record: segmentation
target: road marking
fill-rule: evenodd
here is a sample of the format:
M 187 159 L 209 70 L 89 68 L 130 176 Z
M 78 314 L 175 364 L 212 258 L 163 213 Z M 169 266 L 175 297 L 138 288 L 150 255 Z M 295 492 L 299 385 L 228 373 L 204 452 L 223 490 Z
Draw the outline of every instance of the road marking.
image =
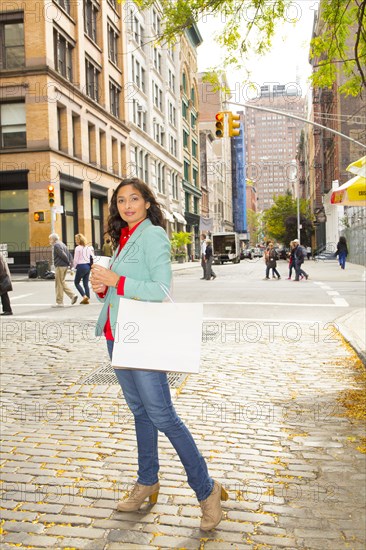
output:
M 325 285 L 323 285 L 320 287 L 324 290 L 332 290 L 332 287 Z
M 274 324 L 272 323 L 284 324 L 291 323 L 302 324 L 300 323 L 309 324 L 314 324 L 314 319 L 310 320 L 303 319 L 299 320 L 298 318 L 294 319 L 284 319 L 262 318 L 256 318 L 250 317 L 252 318 L 232 317 L 204 317 L 202 321 L 236 321 L 240 322 L 243 321 L 247 322 L 248 321 L 253 323 L 256 322 L 263 322 Z
M 339 292 L 330 290 L 331 291 L 327 291 L 327 294 L 330 296 L 339 296 Z
M 343 298 L 333 298 L 334 304 L 337 307 L 349 307 L 349 305 L 347 301 Z
M 19 299 L 30 296 L 33 294 L 31 293 L 27 294 L 25 294 L 17 296 L 12 296 L 12 300 L 11 300 L 13 303 L 13 300 Z

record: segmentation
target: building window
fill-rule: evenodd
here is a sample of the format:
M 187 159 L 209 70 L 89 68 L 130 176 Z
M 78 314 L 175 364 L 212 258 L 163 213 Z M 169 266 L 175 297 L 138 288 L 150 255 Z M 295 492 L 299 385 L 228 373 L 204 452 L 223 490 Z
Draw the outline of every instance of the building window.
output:
M 183 91 L 186 95 L 187 91 L 187 81 L 186 74 L 187 73 L 183 72 L 182 77 L 182 83 Z
M 99 76 L 100 72 L 98 68 L 86 58 L 85 64 L 86 78 L 86 91 L 87 95 L 96 101 L 98 101 L 99 97 Z
M 172 195 L 173 199 L 178 199 L 178 174 L 171 172 L 171 179 Z
M 76 113 L 72 113 L 72 155 L 75 157 L 81 157 L 81 120 L 80 115 L 74 114 Z
M 5 103 L 0 105 L 0 135 L 1 141 L 0 145 L 1 149 L 8 148 L 22 148 L 26 147 L 26 118 L 25 103 Z
M 193 183 L 197 188 L 198 184 L 198 170 L 195 168 L 193 168 L 192 173 L 193 179 Z
M 161 29 L 161 19 L 160 17 L 155 9 L 153 9 L 152 16 L 152 26 L 155 32 L 159 35 L 160 35 Z
M 70 0 L 56 0 L 57 3 L 69 14 L 70 14 Z
M 165 194 L 165 168 L 163 164 L 159 162 L 155 161 L 155 172 L 157 185 L 157 189 L 159 193 Z
M 188 213 L 190 210 L 190 197 L 189 193 L 185 192 L 185 209 Z
M 188 149 L 189 137 L 189 135 L 186 130 L 183 130 L 183 147 L 184 147 Z
M 159 75 L 161 72 L 161 61 L 162 57 L 160 52 L 159 52 L 157 47 L 155 45 L 153 52 L 153 61 L 155 69 L 159 72 Z
M 171 134 L 169 142 L 169 151 L 173 156 L 177 157 L 177 141 Z
M 109 60 L 113 62 L 116 66 L 118 63 L 118 40 L 119 36 L 117 31 L 110 25 L 108 25 L 108 54 Z
M 68 151 L 68 144 L 67 113 L 67 109 L 63 106 L 57 106 L 57 128 L 58 146 L 58 150 L 66 152 Z
M 161 111 L 162 111 L 162 99 L 163 95 L 162 91 L 157 84 L 153 82 L 152 85 L 152 97 L 154 105 Z
M 190 165 L 188 161 L 185 160 L 184 163 L 184 177 L 186 181 L 190 181 L 189 172 Z
M 168 109 L 169 121 L 172 126 L 176 127 L 176 109 L 173 104 L 169 101 L 168 104 Z
M 96 164 L 96 130 L 95 125 L 94 125 L 90 123 L 88 125 L 88 139 L 89 163 L 92 164 Z
M 188 120 L 188 106 L 184 100 L 182 102 L 182 115 L 185 120 Z
M 194 213 L 197 214 L 198 214 L 199 201 L 197 197 L 194 197 Z
M 132 79 L 134 82 L 138 87 L 140 89 L 145 93 L 145 86 L 146 74 L 145 69 L 141 66 L 140 62 L 136 60 L 134 56 L 132 56 Z
M 55 70 L 68 80 L 72 82 L 72 57 L 73 45 L 56 29 L 54 29 L 54 60 Z
M 191 99 L 194 106 L 195 104 L 195 90 L 192 86 L 191 91 Z
M 109 85 L 110 103 L 110 111 L 114 116 L 119 117 L 120 109 L 119 111 L 120 99 L 120 88 L 117 84 L 113 83 L 110 79 Z
M 137 44 L 141 47 L 143 46 L 144 30 L 137 17 L 133 15 L 133 12 L 131 12 L 130 27 L 132 34 L 133 37 Z
M 197 158 L 197 144 L 192 138 L 192 156 L 195 158 Z
M 194 130 L 196 128 L 197 116 L 195 114 L 191 113 L 191 126 Z
M 0 69 L 12 69 L 24 66 L 25 59 L 24 56 L 24 34 L 23 15 L 17 14 L 17 18 L 12 21 L 0 22 Z
M 86 34 L 90 38 L 95 42 L 97 42 L 97 15 L 99 10 L 97 5 L 91 0 L 84 0 L 84 29 Z
M 169 69 L 168 74 L 168 81 L 169 87 L 175 94 L 175 76 L 172 71 L 172 70 Z

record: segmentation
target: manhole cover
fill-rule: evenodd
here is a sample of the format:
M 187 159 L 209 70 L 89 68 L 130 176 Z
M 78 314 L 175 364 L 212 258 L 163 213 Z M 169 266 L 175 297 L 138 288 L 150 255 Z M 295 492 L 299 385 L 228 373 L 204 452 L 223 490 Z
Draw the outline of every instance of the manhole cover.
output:
M 117 378 L 111 365 L 107 364 L 95 370 L 95 371 L 88 375 L 79 382 L 79 384 L 94 385 L 119 385 Z M 183 373 L 168 373 L 168 379 L 169 383 L 172 388 L 178 388 L 184 381 L 188 375 Z

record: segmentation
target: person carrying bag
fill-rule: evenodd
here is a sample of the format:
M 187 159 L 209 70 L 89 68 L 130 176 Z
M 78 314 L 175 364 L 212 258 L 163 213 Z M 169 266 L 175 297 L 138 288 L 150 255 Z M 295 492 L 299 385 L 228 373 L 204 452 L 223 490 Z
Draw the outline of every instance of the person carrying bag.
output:
M 172 275 L 170 258 L 171 246 L 165 230 L 165 222 L 161 209 L 148 185 L 137 178 L 124 179 L 114 192 L 111 200 L 108 230 L 115 250 L 108 269 L 93 263 L 91 284 L 99 299 L 104 302 L 96 327 L 96 335 L 105 335 L 109 354 L 112 358 L 118 328 L 117 321 L 119 305 L 122 309 L 126 299 L 162 302 L 166 294 L 163 288 L 170 288 Z M 151 370 L 147 361 L 145 370 L 125 368 L 116 368 L 115 372 L 127 403 L 134 416 L 138 453 L 138 479 L 127 499 L 118 504 L 117 510 L 125 512 L 137 511 L 148 497 L 151 504 L 157 502 L 159 490 L 158 430 L 163 432 L 173 445 L 185 469 L 190 487 L 194 490 L 202 509 L 201 529 L 207 531 L 215 528 L 222 519 L 221 500 L 227 500 L 228 496 L 221 484 L 210 477 L 206 463 L 189 431 L 177 414 L 173 406 L 166 372 Z M 149 349 L 150 354 L 154 355 L 154 349 Z

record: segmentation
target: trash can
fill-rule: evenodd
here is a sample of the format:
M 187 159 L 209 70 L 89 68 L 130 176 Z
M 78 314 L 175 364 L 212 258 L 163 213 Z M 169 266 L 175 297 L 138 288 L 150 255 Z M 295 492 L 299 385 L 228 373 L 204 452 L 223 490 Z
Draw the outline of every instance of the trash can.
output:
M 37 261 L 36 263 L 37 277 L 40 278 L 44 278 L 46 272 L 49 271 L 50 265 L 49 267 L 49 262 L 46 260 L 42 260 L 44 261 Z

